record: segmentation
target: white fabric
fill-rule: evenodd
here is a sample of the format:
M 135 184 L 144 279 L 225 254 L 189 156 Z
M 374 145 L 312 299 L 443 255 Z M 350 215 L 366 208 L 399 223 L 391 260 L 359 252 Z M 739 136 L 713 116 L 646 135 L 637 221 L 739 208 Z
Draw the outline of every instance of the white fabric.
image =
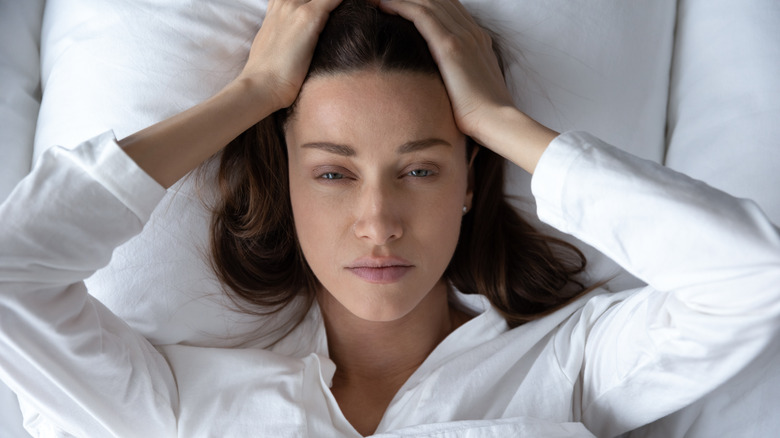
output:
M 681 0 L 679 9 L 670 94 L 669 117 L 669 139 L 666 165 L 735 195 L 755 200 L 776 224 L 780 224 L 780 140 L 780 43 L 780 2 L 773 0 Z
M 40 34 L 44 0 L 0 0 L 0 202 L 2 202 L 16 185 L 30 170 L 36 121 L 40 103 Z M 15 395 L 0 382 L 0 438 L 14 438 L 23 436 L 24 432 L 21 426 L 21 415 Z
M 780 2 L 773 0 L 750 0 L 735 2 L 728 0 L 681 0 L 679 4 L 670 93 L 667 165 L 734 195 L 755 200 L 775 224 L 780 224 L 780 122 L 780 25 Z M 707 438 L 718 436 L 763 437 L 776 436 L 780 427 L 780 398 L 780 352 L 774 351 L 699 402 L 658 422 L 631 433 L 632 438 L 674 437 Z
M 139 0 L 102 1 L 48 0 L 43 45 L 47 96 L 39 126 L 38 152 L 53 143 L 74 145 L 82 139 L 114 127 L 122 136 L 185 108 L 209 95 L 237 71 L 265 9 L 266 0 L 192 2 Z M 584 128 L 637 154 L 656 160 L 662 155 L 658 140 L 663 133 L 663 121 L 676 1 L 563 1 L 471 0 L 465 2 L 524 51 L 513 69 L 513 84 L 522 108 L 556 129 Z M 777 144 L 776 104 L 780 99 L 775 72 L 778 68 L 777 27 L 779 5 L 774 1 L 680 0 L 669 112 L 670 139 L 667 163 L 732 193 L 754 199 L 778 222 Z M 254 321 L 229 310 L 203 261 L 205 214 L 186 185 L 158 207 L 151 224 L 135 241 L 116 251 L 112 267 L 92 279 L 107 305 L 156 342 L 187 342 L 204 345 L 224 345 L 230 336 L 248 332 Z M 29 168 L 29 147 L 31 135 L 27 114 L 35 103 L 37 61 L 31 41 L 37 39 L 33 11 L 43 0 L 0 0 L 0 31 L 6 36 L 0 49 L 3 74 L 11 73 L 14 81 L 0 80 L 3 99 L 12 96 L 11 111 L 2 111 L 0 137 L 11 135 L 11 141 L 0 143 L 0 200 Z M 763 436 L 780 426 L 772 425 L 780 374 L 760 365 L 716 394 L 708 409 L 698 405 L 641 436 L 684 436 L 707 436 L 730 434 L 723 425 L 759 427 L 743 430 L 747 436 Z M 588 251 L 594 278 L 621 272 L 593 251 Z M 528 176 L 513 168 L 510 190 L 527 196 Z M 0 438 L 11 424 L 17 409 L 0 407 Z M 614 289 L 638 284 L 623 274 L 608 284 Z M 533 204 L 523 201 L 520 205 L 530 212 Z M 0 100 L 1 111 L 10 101 Z
M 583 425 L 600 437 L 619 434 L 673 412 L 711 391 L 765 352 L 777 348 L 780 323 L 780 233 L 752 202 L 739 200 L 648 161 L 639 160 L 580 132 L 560 135 L 543 155 L 532 182 L 541 219 L 594 245 L 652 286 L 615 294 L 592 294 L 549 316 L 511 330 L 481 296 L 457 296 L 478 315 L 444 340 L 396 394 L 377 430 L 379 436 L 483 437 L 527 432 L 539 436 L 589 436 Z M 326 336 L 316 306 L 302 325 L 272 350 L 211 348 L 178 345 L 153 348 L 149 342 L 88 295 L 81 280 L 108 261 L 114 247 L 139 232 L 164 192 L 121 151 L 108 133 L 69 152 L 58 148 L 44 155 L 35 171 L 0 209 L 0 281 L 0 375 L 27 401 L 28 425 L 54 437 L 61 428 L 77 436 L 276 436 L 359 436 L 344 419 L 328 388 L 336 366 L 327 357 Z
M 218 0 L 187 2 L 176 0 L 47 0 L 43 30 L 42 76 L 44 95 L 36 136 L 36 155 L 52 144 L 71 146 L 111 128 L 121 138 L 184 109 L 212 95 L 239 72 L 268 4 L 263 0 Z M 615 0 L 520 2 L 516 0 L 468 0 L 464 3 L 504 36 L 508 46 L 520 49 L 517 63 L 511 68 L 513 88 L 523 109 L 556 129 L 585 129 L 636 154 L 659 161 L 663 155 L 666 103 L 675 11 L 675 0 L 646 0 L 627 2 Z M 170 191 L 142 233 L 117 250 L 110 265 L 88 281 L 88 288 L 105 304 L 156 343 L 178 343 L 220 346 L 257 326 L 253 319 L 232 311 L 202 255 L 207 252 L 208 216 L 196 195 L 190 180 Z M 533 217 L 529 178 L 514 168 L 510 192 L 524 196 L 521 206 Z M 590 250 L 592 277 L 603 278 L 619 272 L 612 263 Z
M 39 51 L 43 0 L 28 0 L 24 1 L 0 0 L 0 60 L 0 202 L 5 199 L 12 189 L 30 170 L 36 121 L 40 103 L 40 60 Z
M 64 420 L 52 422 L 58 428 L 65 428 L 78 437 L 105 436 L 108 429 L 119 436 L 173 434 L 173 412 L 176 408 L 175 383 L 164 360 L 156 354 L 153 347 L 97 301 L 88 297 L 82 279 L 109 261 L 111 249 L 139 231 L 164 191 L 149 177 L 138 170 L 125 155 L 109 148 L 92 147 L 88 145 L 70 154 L 53 153 L 38 162 L 33 173 L 23 180 L 1 208 L 0 284 L 0 326 L 0 373 L 9 387 L 47 417 Z M 94 140 L 94 145 L 113 144 L 111 134 Z M 137 417 L 115 415 L 129 405 Z M 77 196 L 63 196 L 63 192 L 81 194 Z M 114 357 L 110 362 L 100 361 L 107 356 Z M 73 202 L 80 197 L 90 202 Z M 128 231 L 114 233 L 117 228 Z

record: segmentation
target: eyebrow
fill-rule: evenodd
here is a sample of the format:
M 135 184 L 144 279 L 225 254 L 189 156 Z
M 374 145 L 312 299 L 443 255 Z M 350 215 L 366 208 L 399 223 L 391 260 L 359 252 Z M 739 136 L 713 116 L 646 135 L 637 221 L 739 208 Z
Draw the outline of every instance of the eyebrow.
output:
M 397 153 L 402 154 L 415 152 L 437 146 L 451 146 L 451 144 L 443 139 L 433 138 L 417 140 L 407 142 L 398 147 Z M 312 142 L 304 144 L 300 147 L 305 148 L 317 149 L 334 154 L 347 157 L 357 156 L 357 152 L 351 147 L 347 145 L 327 142 Z
M 313 142 L 304 144 L 300 147 L 307 148 L 318 149 L 327 152 L 347 157 L 356 156 L 356 151 L 349 146 L 340 144 L 336 144 L 327 142 Z
M 407 142 L 400 146 L 397 150 L 399 154 L 408 153 L 414 152 L 426 149 L 432 147 L 441 145 L 446 146 L 451 146 L 451 144 L 443 139 L 433 138 L 426 139 L 418 140 Z

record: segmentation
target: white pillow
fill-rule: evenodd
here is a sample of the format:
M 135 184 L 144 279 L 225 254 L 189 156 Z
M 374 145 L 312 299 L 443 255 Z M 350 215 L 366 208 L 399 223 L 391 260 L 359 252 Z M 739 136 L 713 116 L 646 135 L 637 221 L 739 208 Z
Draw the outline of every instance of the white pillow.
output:
M 110 129 L 121 138 L 190 107 L 213 94 L 239 72 L 265 10 L 266 2 L 253 0 L 184 2 L 172 0 L 51 0 L 46 3 L 42 36 L 42 81 L 44 93 L 36 137 L 36 156 L 48 147 L 57 144 L 73 146 L 92 136 Z M 256 330 L 256 324 L 240 324 L 253 319 L 230 309 L 204 256 L 207 252 L 208 215 L 198 199 L 192 181 L 184 181 L 169 191 L 142 234 L 115 251 L 111 264 L 87 281 L 90 292 L 156 344 L 182 343 L 217 346 L 234 343 L 237 336 Z
M 4 200 L 18 182 L 30 171 L 36 120 L 40 104 L 40 57 L 39 50 L 41 25 L 43 10 L 43 0 L 8 1 L 2 0 L 0 4 L 0 83 L 0 203 Z M 22 417 L 15 394 L 0 381 L 0 437 L 21 437 L 26 435 L 22 426 Z
M 780 223 L 780 64 L 780 3 L 775 0 L 682 0 L 679 7 L 672 73 L 669 113 L 669 137 L 667 165 L 733 194 L 755 200 L 776 224 Z M 763 359 L 756 362 L 702 400 L 674 414 L 631 433 L 631 438 L 685 436 L 690 438 L 722 436 L 764 437 L 777 436 L 780 425 L 778 394 L 780 390 L 780 339 L 765 354 Z
M 73 145 L 111 128 L 120 138 L 189 107 L 211 95 L 239 72 L 265 11 L 266 2 L 254 0 L 220 0 L 189 2 L 170 0 L 48 0 L 43 29 L 43 76 L 44 96 L 37 129 L 36 153 L 54 144 Z M 626 2 L 617 0 L 568 1 L 473 0 L 464 2 L 522 53 L 511 72 L 519 102 L 525 111 L 555 129 L 585 129 L 638 155 L 660 161 L 663 154 L 666 104 L 676 4 L 675 0 L 650 0 Z M 230 345 L 229 337 L 250 332 L 252 319 L 231 311 L 203 257 L 207 242 L 207 215 L 196 198 L 191 181 L 185 181 L 169 193 L 142 234 L 116 250 L 111 264 L 88 281 L 90 291 L 154 342 L 211 345 Z M 510 191 L 525 197 L 519 204 L 534 214 L 529 202 L 528 176 L 512 169 Z M 590 251 L 595 264 L 590 273 L 597 278 L 619 272 L 616 267 Z
M 4 200 L 19 180 L 29 173 L 31 166 L 32 149 L 36 120 L 40 104 L 40 54 L 39 49 L 41 24 L 44 0 L 27 0 L 25 1 L 0 1 L 0 81 L 0 203 Z
M 681 2 L 680 18 L 673 65 L 669 112 L 669 142 L 666 165 L 732 194 L 756 200 L 775 223 L 780 224 L 780 86 L 780 2 L 773 0 L 686 0 Z

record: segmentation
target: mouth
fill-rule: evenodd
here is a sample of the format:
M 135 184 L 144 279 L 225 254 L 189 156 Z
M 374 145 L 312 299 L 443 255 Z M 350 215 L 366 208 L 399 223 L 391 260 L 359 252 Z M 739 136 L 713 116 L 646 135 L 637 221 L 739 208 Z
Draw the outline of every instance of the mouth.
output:
M 378 258 L 365 257 L 355 260 L 351 265 L 346 267 L 348 271 L 367 282 L 375 284 L 390 284 L 400 280 L 411 271 L 414 266 L 409 262 L 403 259 L 394 257 Z

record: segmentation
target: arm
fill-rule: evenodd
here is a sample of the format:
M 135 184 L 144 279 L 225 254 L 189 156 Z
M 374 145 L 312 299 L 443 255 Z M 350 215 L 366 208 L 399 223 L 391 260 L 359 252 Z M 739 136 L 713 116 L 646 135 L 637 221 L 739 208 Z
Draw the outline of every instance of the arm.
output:
M 555 344 L 564 372 L 582 387 L 580 418 L 598 436 L 612 436 L 648 423 L 692 403 L 724 383 L 765 352 L 778 348 L 780 317 L 780 233 L 753 202 L 737 199 L 657 164 L 631 156 L 585 133 L 568 133 L 556 138 L 542 157 L 532 181 L 540 219 L 591 244 L 650 285 L 640 291 L 595 297 L 556 334 Z
M 113 248 L 137 233 L 165 191 L 132 164 L 107 134 L 83 145 L 70 152 L 55 147 L 41 157 L 34 171 L 20 183 L 0 209 L 0 313 L 0 377 L 23 399 L 31 403 L 55 428 L 77 436 L 145 436 L 175 434 L 177 405 L 177 393 L 174 379 L 165 361 L 150 344 L 88 294 L 81 280 L 109 261 Z M 145 418 L 144 422 L 136 424 L 136 418 Z
M 277 106 L 273 104 L 270 95 L 261 84 L 255 85 L 251 79 L 235 80 L 229 84 L 215 96 L 188 110 L 123 139 L 119 143 L 126 153 L 147 173 L 165 188 L 169 187 L 208 158 L 216 153 L 241 133 L 276 110 Z
M 265 20 L 253 43 L 248 62 L 238 77 L 212 98 L 182 113 L 121 140 L 119 144 L 136 163 L 159 183 L 167 188 L 221 149 L 241 133 L 277 110 L 290 106 L 294 101 L 306 75 L 318 36 L 325 24 L 328 14 L 341 0 L 317 0 L 306 2 L 295 0 L 270 0 Z
M 441 71 L 460 130 L 534 175 L 532 183 L 541 219 L 593 245 L 651 286 L 634 295 L 607 295 L 593 299 L 558 335 L 556 343 L 563 369 L 574 385 L 582 387 L 582 406 L 574 415 L 599 435 L 612 436 L 683 407 L 729 379 L 764 350 L 777 343 L 780 311 L 780 241 L 777 230 L 754 204 L 734 198 L 655 164 L 638 160 L 587 135 L 566 134 L 558 137 L 514 108 L 502 78 L 488 38 L 457 0 L 384 0 L 384 9 L 412 20 L 428 42 Z
M 164 193 L 164 186 L 169 186 L 240 133 L 275 110 L 290 104 L 298 93 L 319 31 L 338 0 L 316 0 L 306 3 L 295 0 L 271 0 L 263 27 L 255 39 L 249 61 L 240 76 L 216 96 L 188 111 L 131 136 L 119 145 L 109 133 L 85 143 L 70 152 L 56 147 L 43 155 L 35 169 L 0 207 L 0 323 L 0 377 L 47 420 L 49 426 L 75 436 L 176 436 L 179 411 L 177 382 L 166 360 L 151 344 L 88 294 L 82 280 L 109 262 L 113 249 L 139 232 Z

